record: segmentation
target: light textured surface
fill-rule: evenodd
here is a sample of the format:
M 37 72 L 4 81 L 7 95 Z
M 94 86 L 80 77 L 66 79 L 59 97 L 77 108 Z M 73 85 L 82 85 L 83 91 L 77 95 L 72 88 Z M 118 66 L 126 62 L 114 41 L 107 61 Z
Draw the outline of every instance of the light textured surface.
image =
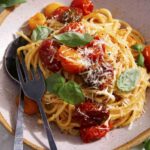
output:
M 8 132 L 0 123 L 0 149 L 3 150 L 12 150 L 13 148 L 14 136 L 9 133 Z M 29 146 L 24 145 L 24 150 L 31 150 L 31 148 L 27 147 Z
M 15 102 L 15 97 L 18 92 L 18 87 L 9 79 L 4 71 L 2 63 L 2 59 L 6 48 L 8 44 L 13 38 L 13 36 L 23 23 L 31 16 L 36 12 L 41 10 L 44 6 L 51 2 L 54 2 L 54 0 L 28 0 L 28 2 L 20 6 L 11 14 L 7 18 L 0 28 L 0 62 L 1 60 L 0 67 L 0 111 L 3 115 L 9 124 L 14 128 L 15 124 L 16 107 Z M 88 144 L 84 144 L 81 142 L 79 137 L 75 137 L 67 135 L 61 134 L 57 127 L 53 127 L 54 136 L 56 140 L 59 150 L 67 150 L 65 149 L 74 150 L 89 150 L 93 148 L 96 150 L 104 149 L 105 150 L 111 150 L 116 147 L 126 142 L 134 137 L 149 127 L 150 127 L 150 100 L 149 101 L 145 107 L 146 113 L 137 121 L 133 125 L 132 130 L 129 130 L 128 127 L 111 131 L 106 137 L 101 140 Z M 149 29 L 150 25 L 150 15 L 148 15 L 150 11 L 150 5 L 149 0 L 124 0 L 126 1 L 120 0 L 95 0 L 95 7 L 104 7 L 110 9 L 115 17 L 124 20 L 128 22 L 137 29 L 141 31 L 145 37 L 148 42 L 150 39 Z M 47 147 L 48 145 L 45 133 L 42 127 L 37 125 L 37 117 L 29 117 L 25 116 L 24 137 L 31 142 L 41 147 Z M 11 147 L 4 149 L 5 150 L 13 149 L 11 148 L 13 142 L 10 135 L 6 134 L 7 138 L 6 137 L 5 142 L 11 142 L 7 145 Z M 59 2 L 63 2 L 69 4 L 71 0 L 56 0 Z M 147 100 L 150 98 L 150 94 L 148 91 Z M 5 135 L 5 133 L 2 134 Z
M 9 133 L 3 126 L 4 125 L 0 124 L 0 142 L 1 150 L 11 150 L 13 148 L 14 140 L 14 136 Z M 31 148 L 25 145 L 24 146 L 24 150 L 31 150 Z M 0 12 L 4 9 L 0 7 Z

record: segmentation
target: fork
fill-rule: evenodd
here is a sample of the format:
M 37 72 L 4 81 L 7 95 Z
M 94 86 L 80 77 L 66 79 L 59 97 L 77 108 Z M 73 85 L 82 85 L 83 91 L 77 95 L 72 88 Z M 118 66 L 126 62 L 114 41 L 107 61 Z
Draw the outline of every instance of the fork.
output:
M 28 75 L 28 73 L 23 56 L 22 57 L 21 59 L 16 58 L 16 64 L 17 68 L 18 76 L 20 83 L 20 84 L 25 95 L 33 100 L 38 104 L 39 110 L 41 114 L 42 120 L 43 118 L 44 126 L 46 131 L 49 144 L 51 150 L 57 150 L 57 149 L 52 133 L 51 129 L 47 120 L 47 117 L 43 109 L 41 100 L 43 95 L 45 91 L 45 81 L 43 75 L 41 71 L 38 66 L 36 73 L 32 67 L 31 68 L 31 76 Z M 32 76 L 32 80 L 31 78 Z

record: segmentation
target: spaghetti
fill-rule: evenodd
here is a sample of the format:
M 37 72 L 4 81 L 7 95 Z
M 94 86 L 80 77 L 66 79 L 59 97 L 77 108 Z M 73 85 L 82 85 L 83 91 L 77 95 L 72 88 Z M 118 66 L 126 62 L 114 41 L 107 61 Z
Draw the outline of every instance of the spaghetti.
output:
M 149 81 L 150 77 L 145 68 L 137 66 L 136 61 L 137 56 L 137 52 L 132 49 L 131 50 L 131 46 L 137 43 L 141 44 L 145 43 L 144 39 L 140 33 L 134 29 L 127 23 L 123 21 L 113 18 L 111 12 L 108 10 L 103 8 L 94 11 L 87 15 L 83 16 L 80 22 L 85 29 L 85 32 L 90 34 L 91 36 L 95 36 L 100 38 L 100 40 L 96 40 L 101 44 L 105 44 L 105 51 L 104 60 L 110 64 L 113 69 L 113 73 L 103 72 L 107 74 L 104 78 L 100 80 L 110 77 L 109 83 L 103 88 L 99 89 L 95 87 L 95 83 L 93 87 L 84 84 L 84 80 L 80 80 L 80 75 L 86 78 L 89 74 L 89 71 L 86 75 L 86 77 L 83 74 L 87 72 L 82 72 L 78 75 L 69 73 L 63 70 L 63 76 L 68 80 L 72 80 L 80 84 L 83 93 L 86 98 L 91 99 L 98 103 L 102 103 L 106 100 L 106 105 L 109 110 L 110 114 L 108 118 L 104 123 L 105 125 L 109 122 L 113 123 L 113 128 L 115 128 L 128 125 L 134 122 L 138 118 L 140 117 L 144 110 L 144 106 L 146 97 L 146 90 L 149 85 Z M 62 131 L 73 135 L 77 135 L 79 133 L 80 123 L 73 119 L 73 115 L 76 109 L 76 106 L 72 104 L 66 102 L 58 96 L 52 93 L 47 91 L 44 95 L 42 99 L 43 107 L 47 115 L 49 122 L 55 122 Z M 18 56 L 23 51 L 25 55 L 25 62 L 28 70 L 30 71 L 31 64 L 35 70 L 39 66 L 42 71 L 45 78 L 49 77 L 53 72 L 45 67 L 42 61 L 39 56 L 39 49 L 43 40 L 41 40 L 34 42 L 28 37 L 21 33 L 20 35 L 30 43 L 26 45 L 21 47 L 17 49 Z M 131 68 L 137 69 L 141 73 L 138 81 L 134 89 L 128 92 L 121 91 L 117 86 L 117 81 L 121 74 Z M 54 18 L 50 18 L 46 20 L 45 26 L 50 27 L 54 32 L 47 38 L 52 39 L 54 35 L 58 34 L 67 24 L 61 23 Z M 84 48 L 82 47 L 77 50 L 77 51 Z M 37 122 L 41 123 L 41 119 Z

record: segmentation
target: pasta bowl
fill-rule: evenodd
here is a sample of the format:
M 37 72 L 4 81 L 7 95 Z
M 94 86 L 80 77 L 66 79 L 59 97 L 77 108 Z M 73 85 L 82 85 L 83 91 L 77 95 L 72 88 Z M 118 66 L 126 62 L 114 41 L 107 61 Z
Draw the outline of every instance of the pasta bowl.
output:
M 1 37 L 0 44 L 0 63 L 1 61 L 0 70 L 0 105 L 1 121 L 8 130 L 12 131 L 15 126 L 15 119 L 17 108 L 15 102 L 15 98 L 19 91 L 19 87 L 11 81 L 4 70 L 2 60 L 3 62 L 3 57 L 8 44 L 12 41 L 15 34 L 26 21 L 37 12 L 41 11 L 45 6 L 54 1 L 50 0 L 42 0 L 44 1 L 38 0 L 27 0 L 27 2 L 17 7 L 6 19 L 3 23 L 0 28 Z M 145 107 L 145 113 L 143 113 L 142 117 L 133 123 L 129 126 L 121 128 L 116 129 L 109 132 L 106 137 L 102 138 L 102 139 L 92 143 L 85 144 L 81 141 L 79 137 L 63 134 L 60 131 L 55 125 L 51 124 L 52 129 L 57 146 L 59 150 L 63 150 L 67 149 L 72 150 L 85 150 L 94 148 L 96 150 L 103 149 L 107 150 L 111 150 L 116 148 L 121 145 L 129 141 L 136 136 L 142 132 L 150 127 L 150 100 L 149 102 L 150 97 L 149 90 L 147 90 L 146 102 Z M 141 1 L 135 0 L 129 1 L 131 0 L 122 1 L 118 0 L 112 1 L 114 0 L 104 0 L 106 1 L 98 0 L 92 0 L 96 8 L 105 8 L 109 9 L 112 13 L 113 17 L 123 20 L 127 22 L 136 29 L 143 34 L 147 43 L 150 43 L 150 36 L 149 32 L 150 22 L 150 16 L 148 15 L 150 11 L 150 3 L 146 0 Z M 48 149 L 48 143 L 45 132 L 42 126 L 37 124 L 37 116 L 30 116 L 24 115 L 24 138 L 26 143 L 35 149 Z M 58 0 L 58 2 L 68 5 L 70 4 L 70 0 Z

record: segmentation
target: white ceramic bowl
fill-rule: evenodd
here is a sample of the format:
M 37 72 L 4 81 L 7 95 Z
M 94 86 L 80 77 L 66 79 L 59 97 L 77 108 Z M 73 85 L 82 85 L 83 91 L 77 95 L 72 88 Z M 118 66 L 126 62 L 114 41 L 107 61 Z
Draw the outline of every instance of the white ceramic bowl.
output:
M 17 109 L 15 103 L 15 97 L 18 92 L 18 87 L 8 77 L 3 69 L 2 61 L 5 50 L 8 45 L 13 39 L 13 35 L 18 31 L 21 26 L 26 20 L 37 12 L 42 10 L 46 5 L 55 1 L 53 0 L 28 0 L 27 2 L 18 7 L 11 13 L 0 27 L 0 88 L 0 111 L 3 116 L 10 127 L 14 129 L 15 123 L 15 117 Z M 147 102 L 145 106 L 146 113 L 138 120 L 134 123 L 131 130 L 127 127 L 114 130 L 108 133 L 106 137 L 102 139 L 92 143 L 87 144 L 83 144 L 79 137 L 76 137 L 68 135 L 62 134 L 58 128 L 54 126 L 52 126 L 53 131 L 56 142 L 59 150 L 92 150 L 90 149 L 99 150 L 111 150 L 124 143 L 130 140 L 141 132 L 145 130 L 150 127 L 150 95 L 147 90 Z M 106 8 L 110 10 L 115 18 L 118 18 L 126 21 L 142 33 L 148 42 L 150 42 L 150 14 L 149 16 L 150 8 L 150 4 L 149 0 L 104 0 L 106 1 L 100 0 L 93 0 L 96 8 Z M 43 127 L 38 125 L 36 116 L 33 117 L 25 116 L 24 121 L 25 119 L 24 128 L 24 138 L 33 144 L 40 148 L 44 148 L 48 147 L 48 143 L 46 137 Z M 72 0 L 56 0 L 59 2 L 69 5 Z

